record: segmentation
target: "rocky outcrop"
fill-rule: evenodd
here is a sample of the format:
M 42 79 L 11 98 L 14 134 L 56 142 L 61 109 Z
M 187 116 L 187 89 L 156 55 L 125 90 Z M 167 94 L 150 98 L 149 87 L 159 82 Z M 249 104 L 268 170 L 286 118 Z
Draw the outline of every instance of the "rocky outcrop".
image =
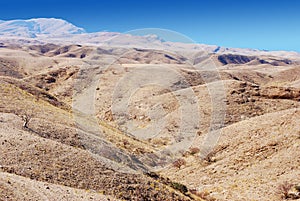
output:
M 239 55 L 229 54 L 225 54 L 223 55 L 219 55 L 218 57 L 218 61 L 222 63 L 223 65 L 232 64 L 245 64 L 250 62 L 251 61 L 256 59 L 256 57 L 250 56 Z
M 299 101 L 300 99 L 300 89 L 298 89 L 290 87 L 278 87 L 273 86 L 269 87 L 262 88 L 262 89 L 259 94 L 263 97 L 273 99 L 289 99 Z

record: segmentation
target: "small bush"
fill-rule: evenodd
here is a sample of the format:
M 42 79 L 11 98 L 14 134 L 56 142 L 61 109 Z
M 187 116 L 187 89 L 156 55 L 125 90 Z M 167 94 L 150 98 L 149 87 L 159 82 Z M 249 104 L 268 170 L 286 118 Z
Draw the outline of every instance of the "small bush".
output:
M 123 139 L 123 144 L 125 147 L 129 145 L 129 141 L 127 139 Z
M 190 154 L 193 155 L 194 155 L 200 152 L 200 149 L 196 147 L 191 147 L 190 150 Z
M 173 166 L 179 169 L 180 168 L 185 165 L 186 165 L 186 161 L 183 159 L 177 159 L 177 160 L 173 162 Z
M 174 183 L 171 183 L 171 187 L 175 189 L 176 190 L 180 191 L 181 193 L 186 194 L 188 192 L 188 188 L 184 185 L 176 182 L 172 182 Z
M 215 198 L 210 196 L 210 193 L 206 191 L 198 192 L 197 191 L 192 193 L 204 200 L 209 201 L 214 201 L 217 199 Z
M 278 194 L 280 194 L 281 198 L 285 199 L 289 198 L 289 192 L 293 186 L 294 185 L 286 181 L 285 182 L 279 185 L 277 189 L 278 190 Z
M 214 156 L 215 156 L 216 152 L 214 151 L 211 152 L 204 157 L 203 159 L 208 162 L 211 163 L 216 162 L 216 160 Z
M 299 193 L 300 191 L 300 185 L 299 184 L 295 186 L 295 188 Z

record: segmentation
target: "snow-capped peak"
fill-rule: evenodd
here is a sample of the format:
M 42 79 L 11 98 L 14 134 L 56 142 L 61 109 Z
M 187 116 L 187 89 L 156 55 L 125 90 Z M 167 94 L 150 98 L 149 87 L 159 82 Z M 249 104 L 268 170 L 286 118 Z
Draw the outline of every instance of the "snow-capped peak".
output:
M 37 19 L 21 20 L 0 21 L 0 35 L 17 36 L 34 38 L 38 35 L 45 35 L 43 34 L 54 36 L 62 36 L 72 34 L 76 34 L 85 33 L 85 30 L 74 25 L 66 21 L 61 19 L 51 18 L 35 18 Z

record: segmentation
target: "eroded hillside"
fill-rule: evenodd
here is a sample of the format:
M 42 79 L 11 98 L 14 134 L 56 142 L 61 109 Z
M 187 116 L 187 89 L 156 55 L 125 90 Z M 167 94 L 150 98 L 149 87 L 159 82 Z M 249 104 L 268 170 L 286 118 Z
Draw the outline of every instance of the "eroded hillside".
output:
M 228 200 L 276 200 L 281 199 L 276 187 L 284 182 L 295 184 L 299 183 L 299 144 L 300 130 L 299 126 L 300 90 L 299 61 L 293 58 L 287 58 L 280 56 L 232 54 L 215 52 L 206 55 L 205 51 L 175 52 L 151 49 L 116 47 L 100 47 L 84 45 L 37 44 L 21 46 L 4 42 L 0 49 L 0 192 L 2 200 L 44 200 L 54 198 L 58 200 Z M 203 157 L 203 142 L 213 131 L 221 134 L 209 153 Z

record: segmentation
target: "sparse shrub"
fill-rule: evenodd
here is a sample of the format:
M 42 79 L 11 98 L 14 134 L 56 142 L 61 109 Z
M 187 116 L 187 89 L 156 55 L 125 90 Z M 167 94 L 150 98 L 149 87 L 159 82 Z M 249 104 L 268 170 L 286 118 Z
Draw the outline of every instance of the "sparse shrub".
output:
M 146 175 L 156 180 L 159 179 L 159 175 L 157 173 L 153 172 L 150 172 L 146 173 Z
M 183 152 L 178 152 L 182 154 L 182 157 L 188 157 L 190 155 L 190 151 L 187 151 Z
M 176 182 L 172 182 L 171 185 L 171 187 L 179 191 L 184 194 L 186 194 L 188 192 L 188 188 L 184 185 Z
M 226 145 L 222 145 L 224 146 L 219 146 L 214 148 L 214 149 L 210 151 L 211 150 L 204 151 L 206 152 L 203 152 L 207 154 L 203 154 L 203 159 L 208 162 L 210 163 L 215 162 L 216 162 L 216 158 L 215 157 L 217 153 L 227 148 L 228 146 Z
M 211 152 L 205 156 L 204 159 L 205 161 L 210 162 L 208 163 L 216 162 L 216 161 L 214 157 L 215 153 L 213 152 Z
M 125 147 L 129 145 L 129 141 L 127 139 L 123 139 L 123 144 Z
M 159 138 L 155 138 L 150 140 L 150 142 L 154 144 L 155 145 L 160 146 L 164 146 L 168 144 L 170 140 L 170 139 L 166 137 L 163 137 Z
M 186 165 L 186 161 L 183 159 L 177 159 L 177 160 L 173 162 L 173 166 L 179 169 L 180 168 L 185 165 Z
M 200 152 L 200 149 L 196 147 L 191 147 L 190 150 L 190 154 L 193 155 L 194 155 Z
M 217 199 L 213 197 L 212 197 L 208 191 L 204 191 L 200 192 L 196 191 L 191 191 L 192 193 L 204 200 L 209 201 L 214 201 Z
M 197 193 L 197 189 L 193 188 L 195 189 L 189 189 L 189 193 L 190 191 L 191 193 L 196 195 Z
M 285 199 L 289 198 L 289 192 L 293 186 L 294 185 L 286 181 L 285 182 L 279 185 L 277 189 L 278 190 L 278 194 L 280 194 L 281 198 Z
M 298 184 L 299 185 L 295 185 L 295 189 L 299 192 L 300 192 L 300 185 Z

